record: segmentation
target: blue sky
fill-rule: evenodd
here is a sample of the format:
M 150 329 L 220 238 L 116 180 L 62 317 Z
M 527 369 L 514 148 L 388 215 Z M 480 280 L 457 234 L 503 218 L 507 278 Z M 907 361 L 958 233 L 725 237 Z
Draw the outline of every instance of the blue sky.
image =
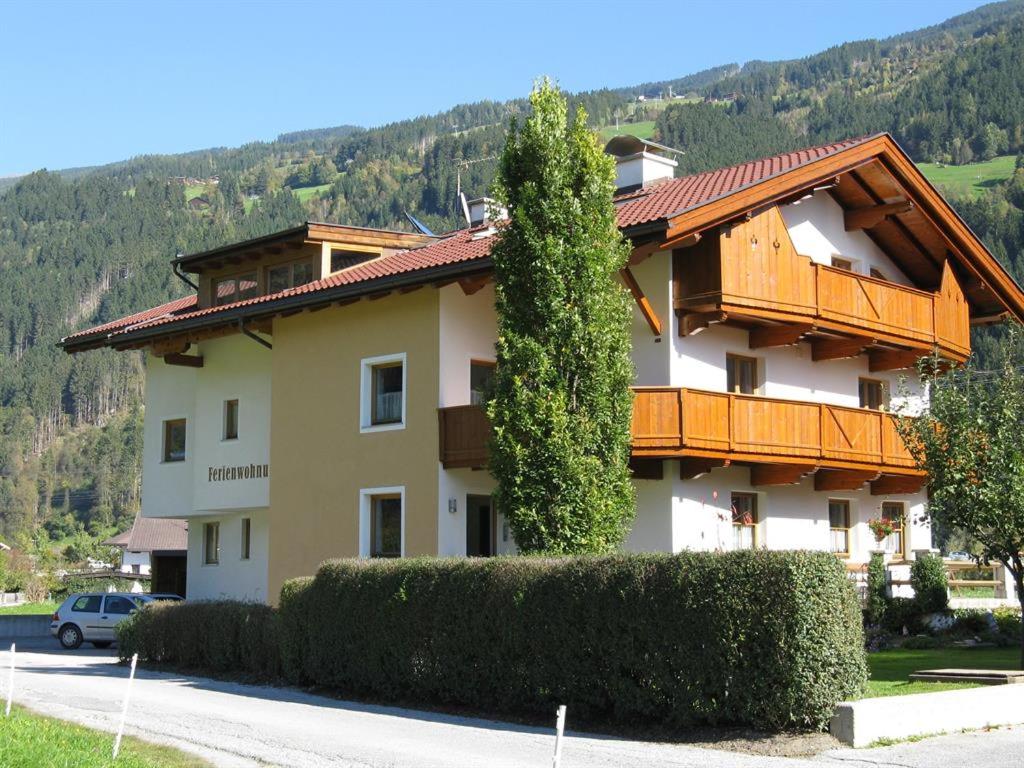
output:
M 376 125 L 487 98 L 498 100 L 525 95 L 536 76 L 548 74 L 573 91 L 673 78 L 732 61 L 801 57 L 845 41 L 886 36 L 936 23 L 982 4 L 976 0 L 760 1 L 535 2 L 531 0 L 416 2 L 225 2 L 43 2 L 0 0 L 0 175 L 105 163 L 144 153 L 169 153 L 271 139 L 281 132 L 345 124 Z

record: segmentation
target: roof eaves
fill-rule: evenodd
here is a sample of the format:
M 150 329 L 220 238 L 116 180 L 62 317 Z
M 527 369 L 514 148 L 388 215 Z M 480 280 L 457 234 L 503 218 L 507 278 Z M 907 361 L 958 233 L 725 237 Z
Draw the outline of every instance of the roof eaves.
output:
M 361 297 L 385 290 L 395 289 L 491 270 L 491 260 L 488 256 L 481 259 L 463 261 L 385 276 L 371 280 L 325 288 L 312 292 L 294 294 L 270 301 L 248 304 L 224 311 L 187 319 L 177 323 L 168 323 L 152 326 L 140 324 L 138 330 L 119 329 L 106 335 L 104 346 L 119 346 L 205 327 L 216 327 L 274 315 L 295 308 L 304 308 L 330 304 L 341 299 Z

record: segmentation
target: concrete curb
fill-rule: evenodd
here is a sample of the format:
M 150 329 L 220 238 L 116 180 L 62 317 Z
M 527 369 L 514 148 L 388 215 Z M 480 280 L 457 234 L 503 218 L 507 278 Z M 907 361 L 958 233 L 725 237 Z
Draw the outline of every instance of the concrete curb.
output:
M 830 732 L 835 738 L 852 747 L 865 747 L 881 739 L 899 739 L 995 726 L 1024 723 L 1024 685 L 1000 686 L 868 699 L 839 704 L 830 723 Z
M 28 637 L 45 637 L 50 635 L 51 614 L 43 615 L 0 615 L 0 639 L 6 639 Z

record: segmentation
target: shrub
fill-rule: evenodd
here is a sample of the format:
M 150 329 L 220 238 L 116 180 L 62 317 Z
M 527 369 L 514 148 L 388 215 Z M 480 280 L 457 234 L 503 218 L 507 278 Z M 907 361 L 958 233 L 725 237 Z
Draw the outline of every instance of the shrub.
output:
M 991 631 L 994 623 L 991 612 L 984 609 L 958 609 L 954 611 L 955 624 L 952 631 L 959 633 L 974 634 Z
M 282 660 L 288 679 L 388 701 L 457 705 L 488 712 L 548 716 L 557 704 L 567 704 L 580 721 L 680 725 L 695 723 L 752 725 L 760 728 L 823 727 L 838 701 L 860 693 L 867 678 L 860 615 L 856 596 L 840 563 L 830 553 L 759 551 L 567 558 L 563 559 L 517 558 L 379 561 L 351 560 L 324 563 L 314 579 L 287 583 L 281 597 Z
M 1021 632 L 1021 612 L 1019 608 L 1014 608 L 1005 607 L 994 609 L 992 613 L 998 629 L 999 633 L 1016 638 L 1020 636 Z
M 886 571 L 884 563 L 884 557 L 881 553 L 875 552 L 871 554 L 868 569 L 868 580 L 866 604 L 866 617 L 869 624 L 880 625 L 884 618 L 888 604 Z
M 911 650 L 931 650 L 940 647 L 940 643 L 936 638 L 926 635 L 917 635 L 908 638 L 903 644 L 903 648 Z
M 904 629 L 911 634 L 916 634 L 924 628 L 916 600 L 911 598 L 893 598 L 888 601 L 882 620 L 882 624 L 888 631 L 896 633 L 903 633 Z
M 923 614 L 942 612 L 948 609 L 948 583 L 945 566 L 941 558 L 932 554 L 926 554 L 918 557 L 912 564 L 910 580 L 915 596 L 918 611 Z
M 167 664 L 184 669 L 221 673 L 245 674 L 264 679 L 275 679 L 281 674 L 278 618 L 275 610 L 264 604 L 224 600 L 180 603 L 169 602 L 150 604 L 117 626 L 119 656 L 126 661 L 137 651 L 141 659 Z

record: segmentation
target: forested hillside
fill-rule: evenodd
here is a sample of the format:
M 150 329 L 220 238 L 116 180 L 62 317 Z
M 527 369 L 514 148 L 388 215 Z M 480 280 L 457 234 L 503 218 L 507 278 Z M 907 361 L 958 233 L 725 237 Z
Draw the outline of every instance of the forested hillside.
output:
M 526 109 L 525 101 L 477 103 L 372 129 L 344 126 L 296 132 L 266 142 L 173 155 L 140 157 L 102 167 L 35 173 L 10 183 L 0 195 L 0 535 L 27 548 L 60 548 L 79 558 L 91 540 L 128 525 L 139 500 L 141 357 L 133 354 L 97 353 L 68 357 L 54 345 L 67 332 L 162 302 L 187 290 L 167 267 L 170 257 L 290 226 L 306 219 L 405 229 L 407 211 L 439 232 L 459 225 L 458 186 L 471 197 L 487 191 L 508 120 Z M 651 125 L 660 141 L 684 150 L 679 173 L 688 173 L 807 145 L 881 130 L 890 130 L 917 160 L 956 165 L 1024 151 L 1024 3 L 989 5 L 938 26 L 885 40 L 850 43 L 798 61 L 728 64 L 678 79 L 578 94 L 594 127 Z M 962 214 L 1019 278 L 1024 277 L 1024 169 L 955 202 Z

